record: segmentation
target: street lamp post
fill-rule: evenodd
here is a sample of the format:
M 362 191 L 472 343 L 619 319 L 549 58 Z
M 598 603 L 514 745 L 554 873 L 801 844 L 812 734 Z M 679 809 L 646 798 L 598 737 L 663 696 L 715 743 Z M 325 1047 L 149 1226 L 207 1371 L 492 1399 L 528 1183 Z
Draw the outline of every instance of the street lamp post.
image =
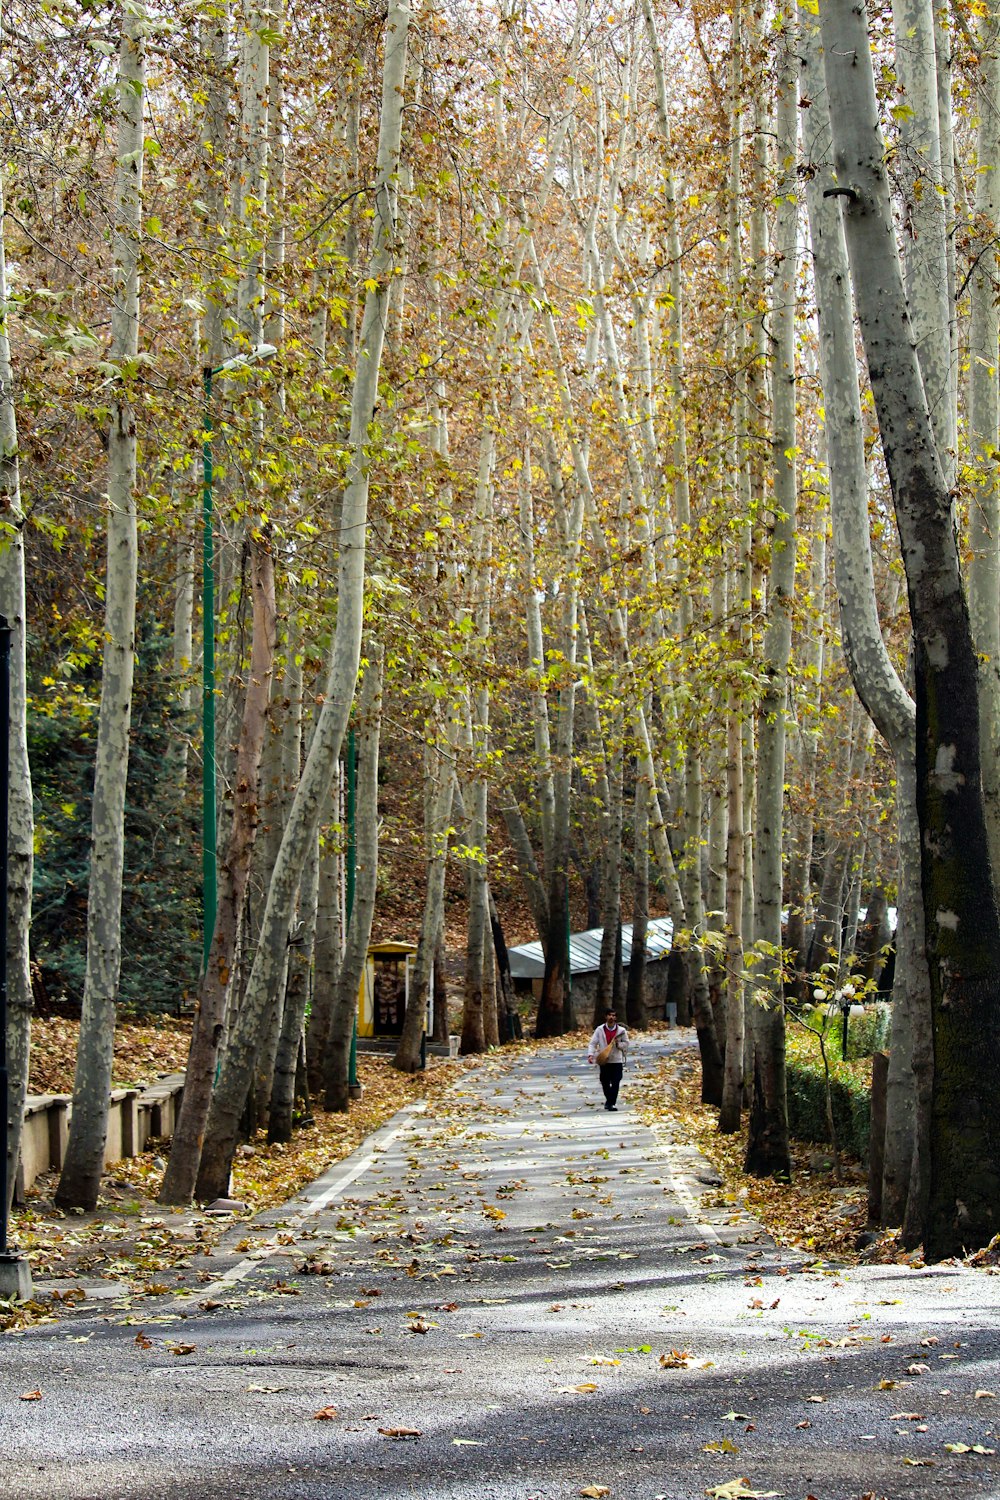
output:
M 212 403 L 213 380 L 219 376 L 229 376 L 277 354 L 275 345 L 261 344 L 248 353 L 235 356 L 216 367 L 206 366 L 203 371 L 203 491 L 202 495 L 203 567 L 203 699 L 202 703 L 203 763 L 202 833 L 203 851 L 203 970 L 207 968 L 215 926 L 217 909 L 216 791 L 217 781 L 215 709 L 215 606 L 214 481 Z
M 0 615 L 0 1120 L 3 1136 L 0 1146 L 0 1297 L 29 1299 L 33 1290 L 27 1259 L 8 1248 L 8 1234 L 10 1183 L 8 1169 L 8 1149 L 10 1138 L 8 1063 L 7 1054 L 7 940 L 8 894 L 7 890 L 10 702 L 10 661 L 12 630 L 5 616 Z

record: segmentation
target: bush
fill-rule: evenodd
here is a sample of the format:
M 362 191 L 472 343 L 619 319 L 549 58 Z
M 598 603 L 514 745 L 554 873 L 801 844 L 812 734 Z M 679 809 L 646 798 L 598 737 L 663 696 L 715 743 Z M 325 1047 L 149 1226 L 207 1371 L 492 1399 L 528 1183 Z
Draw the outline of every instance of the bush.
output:
M 891 1026 L 891 1005 L 883 1001 L 867 1007 L 863 1016 L 849 1018 L 847 1060 L 855 1060 L 873 1056 L 876 1052 L 888 1049 Z
M 795 1028 L 789 1032 L 787 1074 L 789 1129 L 794 1139 L 829 1144 L 826 1101 L 826 1078 L 818 1038 L 801 1029 Z M 863 1161 L 867 1158 L 870 1132 L 870 1104 L 871 1082 L 870 1065 L 863 1061 L 845 1063 L 833 1054 L 839 1050 L 828 1031 L 826 1038 L 827 1055 L 830 1062 L 830 1087 L 833 1116 L 840 1150 Z M 830 1018 L 822 1011 L 823 1019 L 839 1025 L 839 1017 Z
M 183 726 L 179 724 L 171 702 L 174 686 L 169 666 L 169 638 L 149 630 L 139 637 L 134 689 L 125 819 L 126 850 L 122 904 L 122 955 L 119 1000 L 122 1008 L 141 1014 L 174 1010 L 197 983 L 201 953 L 201 869 L 197 787 L 179 788 L 169 752 Z M 28 732 L 35 810 L 36 847 L 31 955 L 39 964 L 51 999 L 78 1005 L 82 997 L 85 969 L 91 809 L 99 684 L 88 680 L 89 714 L 66 692 L 47 691 L 42 681 L 29 708 Z

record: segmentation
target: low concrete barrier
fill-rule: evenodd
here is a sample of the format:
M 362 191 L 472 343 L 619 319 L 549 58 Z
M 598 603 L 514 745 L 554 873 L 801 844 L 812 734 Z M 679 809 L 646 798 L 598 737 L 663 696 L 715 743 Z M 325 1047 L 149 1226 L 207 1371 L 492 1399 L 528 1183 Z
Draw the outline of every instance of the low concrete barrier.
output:
M 144 1151 L 150 1138 L 170 1137 L 174 1132 L 186 1075 L 181 1072 L 162 1076 L 146 1089 L 116 1089 L 111 1092 L 104 1163 L 109 1166 L 121 1159 L 135 1156 Z M 41 1173 L 61 1169 L 64 1161 L 73 1099 L 68 1095 L 29 1096 L 26 1100 L 20 1158 L 15 1185 L 15 1201 L 23 1205 L 26 1192 Z

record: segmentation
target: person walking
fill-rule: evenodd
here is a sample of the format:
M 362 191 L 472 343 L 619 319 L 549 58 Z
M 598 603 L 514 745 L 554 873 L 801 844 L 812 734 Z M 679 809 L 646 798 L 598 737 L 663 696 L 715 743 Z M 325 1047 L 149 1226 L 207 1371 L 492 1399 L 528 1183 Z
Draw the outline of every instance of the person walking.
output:
M 615 1009 L 608 1009 L 605 1021 L 595 1029 L 588 1046 L 588 1062 L 599 1066 L 600 1081 L 605 1098 L 605 1110 L 617 1111 L 617 1102 L 629 1040 L 626 1029 L 618 1024 Z

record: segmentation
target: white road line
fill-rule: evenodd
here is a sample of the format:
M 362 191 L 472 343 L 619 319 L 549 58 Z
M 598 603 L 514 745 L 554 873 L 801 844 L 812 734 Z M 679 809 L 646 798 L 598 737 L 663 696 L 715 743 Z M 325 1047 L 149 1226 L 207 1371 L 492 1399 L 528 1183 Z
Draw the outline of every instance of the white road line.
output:
M 725 1243 L 714 1226 L 701 1218 L 697 1201 L 675 1170 L 670 1158 L 670 1149 L 660 1141 L 655 1125 L 649 1129 L 657 1149 L 664 1158 L 671 1188 L 687 1213 L 698 1232 L 704 1231 L 702 1238 L 713 1240 L 716 1244 L 721 1245 Z
M 285 1236 L 313 1216 L 321 1212 L 348 1187 L 372 1167 L 378 1154 L 383 1151 L 406 1130 L 413 1117 L 427 1109 L 423 1100 L 406 1106 L 360 1148 L 365 1154 L 351 1166 L 352 1156 L 328 1170 L 324 1177 L 337 1172 L 338 1168 L 347 1167 L 318 1197 L 304 1200 L 304 1206 L 283 1225 L 280 1235 Z M 275 1235 L 209 1285 L 200 1290 L 199 1300 L 210 1300 L 242 1280 L 256 1267 L 263 1263 L 282 1241 Z M 179 1305 L 190 1305 L 190 1298 L 179 1300 Z

